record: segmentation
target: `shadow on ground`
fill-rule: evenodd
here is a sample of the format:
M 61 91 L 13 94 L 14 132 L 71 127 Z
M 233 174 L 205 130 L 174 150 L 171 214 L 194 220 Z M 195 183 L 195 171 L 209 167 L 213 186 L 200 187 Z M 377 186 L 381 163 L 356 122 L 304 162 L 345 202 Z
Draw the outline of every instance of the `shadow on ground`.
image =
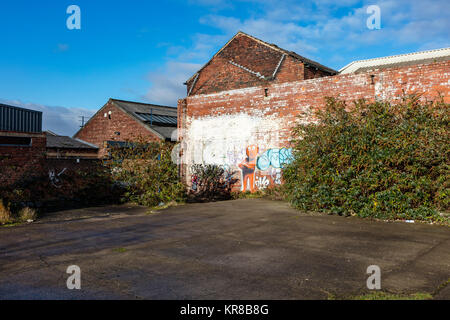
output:
M 448 286 L 442 286 L 450 277 L 450 231 L 448 227 L 431 225 L 377 222 L 351 218 L 301 213 L 289 207 L 286 203 L 261 199 L 244 199 L 231 201 L 187 205 L 170 208 L 149 216 L 147 208 L 131 205 L 102 207 L 67 211 L 48 215 L 38 223 L 10 228 L 0 228 L 0 299 L 326 299 L 331 296 L 366 294 L 367 266 L 379 265 L 382 273 L 382 289 L 391 292 L 410 294 L 420 292 L 433 293 L 435 298 L 450 299 Z M 71 265 L 78 265 L 82 271 L 82 290 L 72 292 L 66 288 L 66 268 Z

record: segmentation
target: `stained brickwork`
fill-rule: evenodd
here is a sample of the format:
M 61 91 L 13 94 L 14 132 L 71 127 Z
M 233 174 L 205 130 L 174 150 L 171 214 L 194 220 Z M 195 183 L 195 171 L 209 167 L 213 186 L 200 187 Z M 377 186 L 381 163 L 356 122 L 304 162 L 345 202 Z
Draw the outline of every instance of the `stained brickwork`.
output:
M 217 62 L 217 68 L 227 68 L 229 79 L 237 78 L 245 88 L 230 90 L 221 90 L 218 85 L 215 93 L 201 94 L 201 90 L 195 94 L 179 101 L 179 116 L 182 135 L 184 162 L 182 169 L 182 176 L 186 183 L 191 184 L 190 166 L 195 163 L 213 163 L 221 165 L 230 170 L 234 177 L 240 180 L 235 188 L 245 191 L 250 190 L 242 187 L 242 180 L 246 173 L 242 168 L 249 158 L 248 154 L 256 145 L 259 155 L 252 180 L 257 188 L 263 189 L 269 185 L 280 183 L 282 165 L 290 160 L 290 134 L 299 114 L 324 105 L 325 97 L 335 97 L 350 102 L 363 98 L 368 100 L 381 99 L 396 101 L 406 94 L 422 94 L 422 99 L 434 99 L 442 94 L 446 102 L 450 102 L 450 60 L 440 62 L 378 70 L 363 73 L 332 76 L 297 81 L 262 83 L 251 81 L 245 84 L 243 79 L 244 75 L 239 69 L 233 69 L 224 62 Z M 209 76 L 214 74 L 212 63 L 208 71 Z

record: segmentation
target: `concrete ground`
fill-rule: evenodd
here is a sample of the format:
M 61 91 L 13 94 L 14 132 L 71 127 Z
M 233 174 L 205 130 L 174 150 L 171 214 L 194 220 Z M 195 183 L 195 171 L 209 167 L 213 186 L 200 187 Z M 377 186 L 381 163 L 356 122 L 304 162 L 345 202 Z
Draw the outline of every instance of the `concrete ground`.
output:
M 290 208 L 286 203 L 260 199 L 247 199 L 234 201 L 178 206 L 149 215 L 146 208 L 135 206 L 119 206 L 74 210 L 51 215 L 36 223 L 16 227 L 0 228 L 0 299 L 327 299 L 330 295 L 347 296 L 366 292 L 367 269 L 368 265 L 378 265 L 381 269 L 382 290 L 403 293 L 428 292 L 441 299 L 450 299 L 449 285 L 443 285 L 450 277 L 450 228 L 441 226 L 392 222 L 376 222 L 352 218 L 302 213 Z M 78 265 L 81 269 L 81 290 L 67 290 L 67 266 Z

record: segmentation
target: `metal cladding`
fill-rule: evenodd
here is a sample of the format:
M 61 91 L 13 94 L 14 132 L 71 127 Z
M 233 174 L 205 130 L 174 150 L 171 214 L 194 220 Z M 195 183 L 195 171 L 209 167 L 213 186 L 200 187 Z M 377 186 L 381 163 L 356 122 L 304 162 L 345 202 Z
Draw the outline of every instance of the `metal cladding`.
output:
M 24 132 L 31 133 L 42 133 L 42 112 L 25 109 L 8 105 L 0 104 L 0 131 Z

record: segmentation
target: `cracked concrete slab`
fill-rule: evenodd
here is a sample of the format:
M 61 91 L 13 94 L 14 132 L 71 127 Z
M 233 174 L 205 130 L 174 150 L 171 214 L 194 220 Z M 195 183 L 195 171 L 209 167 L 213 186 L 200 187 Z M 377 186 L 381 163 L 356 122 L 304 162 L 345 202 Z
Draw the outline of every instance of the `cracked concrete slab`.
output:
M 450 279 L 450 228 L 442 226 L 393 222 L 382 222 L 298 212 L 285 203 L 261 199 L 244 199 L 233 201 L 186 205 L 167 209 L 149 216 L 147 208 L 131 205 L 91 208 L 55 213 L 34 224 L 0 229 L 0 299 L 325 299 L 330 295 L 353 295 L 366 293 L 367 266 L 380 265 L 383 290 L 396 293 L 435 292 L 439 285 Z M 77 292 L 66 289 L 66 268 L 71 265 L 79 265 L 82 271 L 82 289 Z M 435 296 L 440 299 L 450 299 L 448 288 L 444 286 Z

